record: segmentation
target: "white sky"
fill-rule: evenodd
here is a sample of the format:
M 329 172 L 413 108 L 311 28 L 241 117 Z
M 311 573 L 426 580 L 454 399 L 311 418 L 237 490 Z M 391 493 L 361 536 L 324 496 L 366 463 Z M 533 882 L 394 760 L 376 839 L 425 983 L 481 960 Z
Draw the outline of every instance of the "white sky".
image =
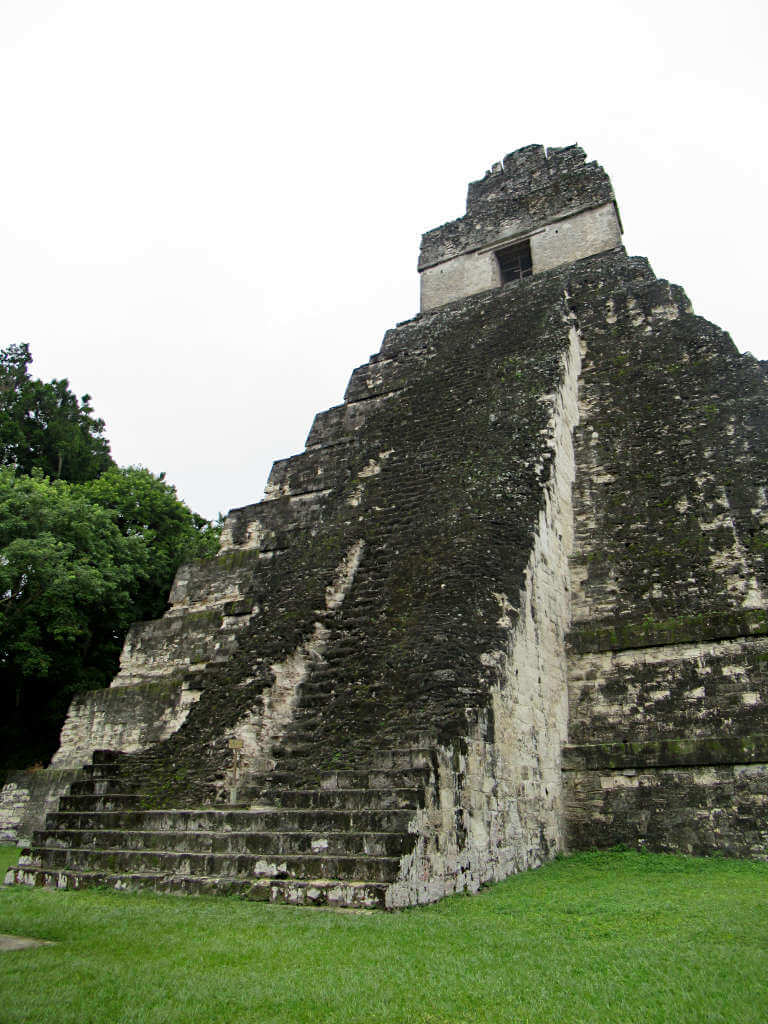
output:
M 208 516 L 260 499 L 271 461 L 301 450 L 315 412 L 341 401 L 350 371 L 377 350 L 386 329 L 418 311 L 417 255 L 421 232 L 463 214 L 466 185 L 507 152 L 533 142 L 554 146 L 579 142 L 612 176 L 630 253 L 649 256 L 656 273 L 684 286 L 697 311 L 730 331 L 738 347 L 768 359 L 762 300 L 766 285 L 768 146 L 766 139 L 766 7 L 747 0 L 591 0 L 523 4 L 512 0 L 389 0 L 388 4 L 169 0 L 0 0 L 0 347 L 25 340 L 32 348 L 36 376 L 68 377 L 76 393 L 90 392 L 119 462 L 163 471 L 192 508 Z

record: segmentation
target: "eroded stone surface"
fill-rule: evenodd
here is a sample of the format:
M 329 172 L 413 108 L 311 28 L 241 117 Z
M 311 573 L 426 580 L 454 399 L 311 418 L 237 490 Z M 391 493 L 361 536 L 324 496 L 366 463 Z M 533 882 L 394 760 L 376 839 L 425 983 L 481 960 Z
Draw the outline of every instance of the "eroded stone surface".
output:
M 693 853 L 715 852 L 764 858 L 768 855 L 763 817 L 767 781 L 762 734 L 767 733 L 766 508 L 766 397 L 761 369 L 755 360 L 739 354 L 725 333 L 693 314 L 681 290 L 652 279 L 643 287 L 600 294 L 578 311 L 587 349 L 580 389 L 581 424 L 576 432 L 575 541 L 572 569 L 574 626 L 569 641 L 569 741 L 566 781 L 571 848 L 624 844 Z

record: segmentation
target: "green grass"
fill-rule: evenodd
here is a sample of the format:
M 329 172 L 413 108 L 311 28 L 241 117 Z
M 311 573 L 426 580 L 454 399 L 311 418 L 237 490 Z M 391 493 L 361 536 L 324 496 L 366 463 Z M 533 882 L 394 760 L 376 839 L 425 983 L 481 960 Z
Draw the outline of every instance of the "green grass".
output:
M 264 905 L 223 898 L 188 898 L 106 891 L 54 892 L 11 888 L 0 890 L 0 931 L 55 940 L 56 946 L 0 954 L 0 1021 L 4 1024 L 291 1024 L 302 1021 L 314 1024 L 575 1024 L 674 1024 L 678 1022 L 766 1024 L 768 1013 L 768 864 L 612 852 L 576 855 L 506 881 L 473 897 L 457 896 L 433 906 L 392 914 L 359 914 Z M 4 848 L 4 863 L 11 862 L 15 851 Z

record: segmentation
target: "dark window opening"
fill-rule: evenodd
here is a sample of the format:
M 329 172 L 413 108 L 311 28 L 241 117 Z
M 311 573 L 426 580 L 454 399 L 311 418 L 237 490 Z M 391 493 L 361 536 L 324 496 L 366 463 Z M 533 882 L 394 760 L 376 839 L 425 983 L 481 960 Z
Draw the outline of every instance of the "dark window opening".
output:
M 532 262 L 530 244 L 529 240 L 525 241 L 496 252 L 501 272 L 502 282 L 507 282 L 521 279 L 532 275 Z

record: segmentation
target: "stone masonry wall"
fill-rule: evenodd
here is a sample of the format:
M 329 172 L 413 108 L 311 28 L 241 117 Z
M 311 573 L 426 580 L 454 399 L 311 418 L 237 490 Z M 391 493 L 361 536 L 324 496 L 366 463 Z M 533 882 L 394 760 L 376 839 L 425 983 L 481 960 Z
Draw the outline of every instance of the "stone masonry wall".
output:
M 529 237 L 534 275 L 618 246 L 621 239 L 621 227 L 609 180 L 598 164 L 586 163 L 584 152 L 577 147 L 546 150 L 536 145 L 509 155 L 480 181 L 469 186 L 466 216 L 424 234 L 419 264 L 422 312 L 502 284 L 495 248 Z
M 260 566 L 285 548 L 298 518 L 288 499 L 250 507 L 261 508 L 257 542 L 253 540 L 255 525 L 247 538 L 238 535 L 239 545 L 234 542 L 244 510 L 236 510 L 227 518 L 219 556 L 179 567 L 171 593 L 169 611 L 159 620 L 134 624 L 128 632 L 121 656 L 120 670 L 108 690 L 93 691 L 76 698 L 71 705 L 61 735 L 60 746 L 51 763 L 57 767 L 87 764 L 94 749 L 137 752 L 168 737 L 183 724 L 193 703 L 201 696 L 196 677 L 202 678 L 209 663 L 224 663 L 236 646 L 238 634 L 255 617 L 260 616 L 259 587 L 254 583 Z
M 554 220 L 541 230 L 534 233 L 530 239 L 533 273 L 537 274 L 619 246 L 621 242 L 621 232 L 614 203 L 607 204 Z
M 679 766 L 652 765 L 613 770 L 606 765 L 599 770 L 568 772 L 569 828 L 571 849 L 605 848 L 620 844 L 660 852 L 706 855 L 717 854 L 766 860 L 768 837 L 765 808 L 768 803 L 768 773 L 763 749 L 762 763 Z
M 633 742 L 676 737 L 740 736 L 768 732 L 768 636 L 671 644 L 626 650 L 598 652 L 571 657 L 569 739 L 574 744 Z
M 615 202 L 610 181 L 604 170 L 595 162 L 586 163 L 584 151 L 577 146 L 546 150 L 541 146 L 531 146 L 508 155 L 479 181 L 469 185 L 467 200 L 467 215 L 427 232 L 423 235 L 419 266 L 420 270 L 505 238 L 530 233 L 554 219 Z
M 564 752 L 570 847 L 581 848 L 622 843 L 666 851 L 768 856 L 764 808 L 768 800 L 768 619 L 766 615 L 768 428 L 765 380 L 755 359 L 738 354 L 727 335 L 694 315 L 681 291 L 650 278 L 639 287 L 605 288 L 596 280 L 593 301 L 576 304 L 587 351 L 581 385 L 581 424 L 576 434 L 577 480 L 574 496 L 576 539 L 572 563 L 574 620 L 569 655 L 569 743 Z
M 434 768 L 435 778 L 424 810 L 419 813 L 413 827 L 420 835 L 416 847 L 403 861 L 399 881 L 391 887 L 387 902 L 391 906 L 433 901 L 455 891 L 470 890 L 540 864 L 564 849 L 561 750 L 567 727 L 567 679 L 565 638 L 569 624 L 568 563 L 572 540 L 571 489 L 575 470 L 571 434 L 577 418 L 577 384 L 580 360 L 579 336 L 564 314 L 563 333 L 567 332 L 571 343 L 563 359 L 562 381 L 556 393 L 545 397 L 550 409 L 547 444 L 553 456 L 523 590 L 516 595 L 497 594 L 499 624 L 506 633 L 506 645 L 481 655 L 481 662 L 498 673 L 490 708 L 477 719 L 466 738 L 453 746 L 437 748 Z
M 317 416 L 304 453 L 274 465 L 265 502 L 231 513 L 219 565 L 247 558 L 236 599 L 251 609 L 226 656 L 211 656 L 198 671 L 174 654 L 180 673 L 202 695 L 174 736 L 137 757 L 137 776 L 159 804 L 223 800 L 231 780 L 231 737 L 243 740 L 242 785 L 271 767 L 298 785 L 314 785 L 331 764 L 374 764 L 380 748 L 428 745 L 450 751 L 468 741 L 494 745 L 495 702 L 502 723 L 505 670 L 492 653 L 505 651 L 521 610 L 517 595 L 527 591 L 526 575 L 554 460 L 554 409 L 562 382 L 565 354 L 572 346 L 563 277 L 543 275 L 445 308 L 389 331 L 378 355 L 352 375 L 344 405 Z M 203 563 L 200 578 L 193 571 L 174 597 L 193 613 L 200 604 L 199 582 L 220 568 Z M 547 856 L 557 847 L 556 828 L 549 822 L 546 841 L 519 838 L 517 860 Z M 328 694 L 308 733 L 301 694 L 318 690 L 321 678 Z M 342 602 L 326 602 L 351 551 L 359 552 Z M 524 767 L 514 762 L 507 782 L 523 795 L 540 782 L 520 778 Z M 145 632 L 144 664 L 152 664 L 152 633 Z M 308 519 L 304 497 L 319 494 Z M 300 767 L 291 754 L 298 743 L 303 748 Z M 544 758 L 549 773 L 557 758 L 550 750 Z M 164 641 L 158 632 L 156 652 L 162 656 Z
M 47 815 L 57 809 L 59 797 L 65 793 L 70 785 L 79 776 L 77 769 L 50 769 L 10 772 L 0 794 L 0 842 L 18 845 L 29 843 L 35 830 L 40 828 Z
M 62 730 L 60 746 L 51 763 L 53 768 L 75 768 L 90 763 L 94 750 L 139 751 L 168 737 L 182 725 L 200 693 L 186 685 L 166 682 L 139 683 L 133 686 L 113 686 L 105 690 L 92 691 L 76 696 L 73 700 Z
M 569 215 L 553 217 L 551 221 L 528 236 L 531 250 L 532 273 L 537 274 L 618 246 L 621 241 L 621 232 L 614 203 L 609 203 Z M 497 258 L 498 249 L 527 235 L 526 231 L 515 236 L 507 235 L 495 240 L 495 247 L 472 250 L 425 269 L 421 273 L 420 280 L 422 313 L 462 297 L 500 286 L 502 282 L 500 265 Z

